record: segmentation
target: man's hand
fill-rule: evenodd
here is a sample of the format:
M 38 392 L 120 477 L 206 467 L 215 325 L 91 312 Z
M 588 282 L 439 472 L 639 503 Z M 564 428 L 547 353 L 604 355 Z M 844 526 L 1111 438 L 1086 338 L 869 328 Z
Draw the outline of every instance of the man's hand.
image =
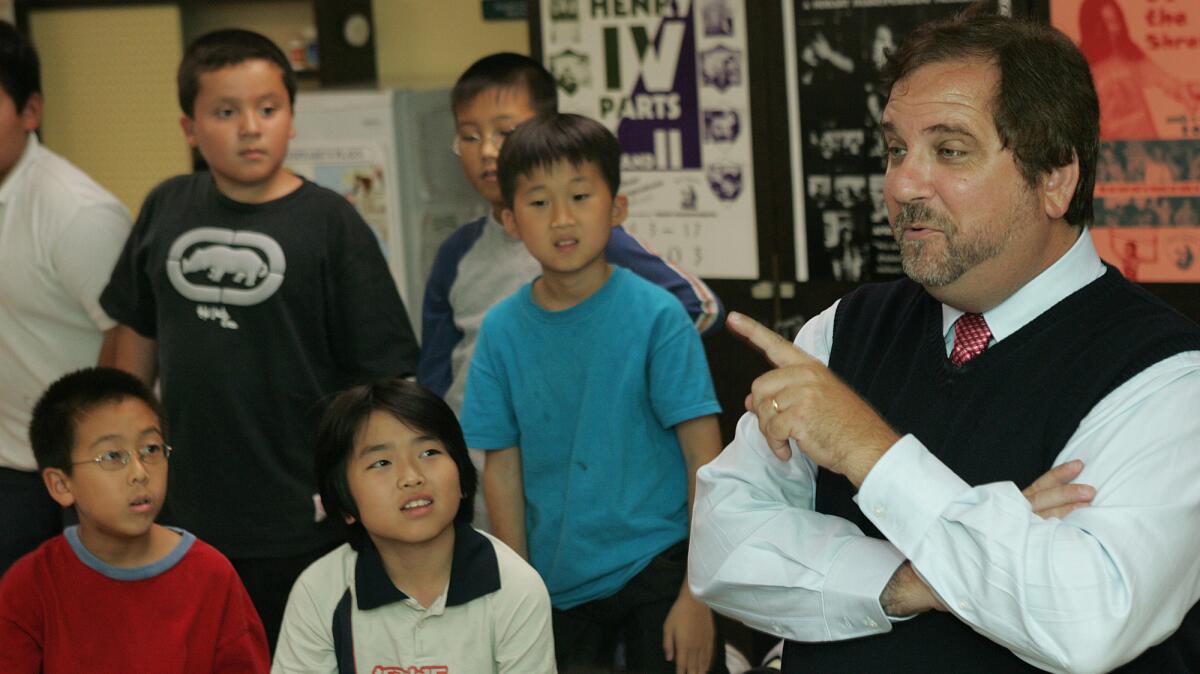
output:
M 708 672 L 713 653 L 713 645 L 715 637 L 715 626 L 711 610 L 704 604 L 693 596 L 685 584 L 668 614 L 663 626 L 663 648 L 666 659 L 676 664 L 676 674 L 703 674 Z
M 881 594 L 879 601 L 886 615 L 893 617 L 904 617 L 926 612 L 930 610 L 946 611 L 946 608 L 929 587 L 916 573 L 910 561 L 905 561 L 894 573 Z
M 1035 514 L 1043 518 L 1057 517 L 1061 518 L 1073 511 L 1090 505 L 1095 495 L 1095 488 L 1089 485 L 1069 483 L 1083 470 L 1083 461 L 1072 460 L 1052 468 L 1038 478 L 1022 492 L 1032 506 Z M 886 614 L 895 617 L 911 615 L 931 610 L 946 611 L 945 607 L 925 582 L 917 575 L 910 562 L 906 561 L 897 570 L 880 595 L 880 603 Z
M 1043 518 L 1057 517 L 1061 519 L 1071 512 L 1089 505 L 1097 492 L 1093 486 L 1082 484 L 1070 484 L 1083 470 L 1083 462 L 1079 460 L 1072 460 L 1054 467 L 1042 475 L 1026 488 L 1022 492 L 1032 506 L 1035 513 Z
M 726 325 L 763 353 L 775 368 L 755 380 L 745 408 L 758 416 L 760 429 L 772 450 L 782 461 L 790 458 L 789 438 L 794 439 L 801 450 L 821 467 L 846 475 L 857 488 L 880 456 L 900 438 L 871 407 L 824 365 L 764 326 L 741 314 L 731 312 Z

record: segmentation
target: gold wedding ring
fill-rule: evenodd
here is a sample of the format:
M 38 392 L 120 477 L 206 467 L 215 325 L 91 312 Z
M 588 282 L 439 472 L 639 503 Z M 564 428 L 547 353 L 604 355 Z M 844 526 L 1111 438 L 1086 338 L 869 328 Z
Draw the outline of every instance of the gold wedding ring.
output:
M 775 413 L 778 414 L 782 411 L 776 399 L 773 396 L 771 399 L 771 403 Z

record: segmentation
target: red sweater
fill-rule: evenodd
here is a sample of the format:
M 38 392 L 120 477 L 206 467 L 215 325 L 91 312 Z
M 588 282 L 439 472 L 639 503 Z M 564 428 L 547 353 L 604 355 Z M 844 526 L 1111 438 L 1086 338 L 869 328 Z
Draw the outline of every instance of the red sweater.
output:
M 240 579 L 228 561 L 212 547 L 186 534 L 178 549 L 161 562 L 142 569 L 116 570 L 132 579 L 117 580 L 94 567 L 102 564 L 92 556 L 85 564 L 64 535 L 57 536 L 16 562 L 0 580 L 0 672 L 10 674 L 89 671 L 157 674 L 260 673 L 269 671 L 270 661 L 264 630 Z

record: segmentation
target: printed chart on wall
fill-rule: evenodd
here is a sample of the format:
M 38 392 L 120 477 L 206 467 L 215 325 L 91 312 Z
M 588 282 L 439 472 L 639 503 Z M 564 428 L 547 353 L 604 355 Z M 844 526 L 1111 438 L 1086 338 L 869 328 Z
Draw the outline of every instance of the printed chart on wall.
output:
M 371 145 L 314 145 L 310 143 L 292 145 L 285 164 L 289 170 L 317 184 L 341 194 L 352 204 L 374 232 L 386 254 L 390 252 L 388 218 L 389 207 L 385 181 L 385 153 L 383 147 Z
M 744 0 L 542 0 L 540 7 L 544 60 L 558 83 L 560 110 L 596 118 L 614 132 L 622 146 L 622 189 L 631 203 L 626 228 L 667 259 L 700 276 L 712 278 L 757 278 L 758 274 Z
M 931 0 L 782 0 L 786 25 L 785 44 L 787 62 L 797 280 L 824 279 L 863 281 L 896 278 L 902 274 L 899 249 L 888 224 L 883 194 L 884 149 L 879 132 L 879 121 L 885 102 L 877 80 L 888 53 L 904 35 L 923 22 L 959 11 L 968 3 Z
M 1091 233 L 1101 256 L 1131 279 L 1143 282 L 1200 282 L 1200 145 L 1200 0 L 1054 0 L 1051 4 L 1051 22 L 1079 44 L 1092 69 L 1101 108 L 1101 142 L 1095 196 L 1095 224 Z

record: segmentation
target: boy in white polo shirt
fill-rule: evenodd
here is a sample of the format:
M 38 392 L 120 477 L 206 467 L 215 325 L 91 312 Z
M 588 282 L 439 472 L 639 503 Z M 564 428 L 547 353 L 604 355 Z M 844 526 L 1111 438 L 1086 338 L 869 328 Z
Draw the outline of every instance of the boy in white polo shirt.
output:
M 555 671 L 549 596 L 539 575 L 503 542 L 470 527 L 477 478 L 454 413 L 440 398 L 419 385 L 398 378 L 352 388 L 336 396 L 325 413 L 317 436 L 316 471 L 322 499 L 331 519 L 347 524 L 348 542 L 317 561 L 300 575 L 288 599 L 272 672 L 348 672 L 395 671 L 538 674 Z

